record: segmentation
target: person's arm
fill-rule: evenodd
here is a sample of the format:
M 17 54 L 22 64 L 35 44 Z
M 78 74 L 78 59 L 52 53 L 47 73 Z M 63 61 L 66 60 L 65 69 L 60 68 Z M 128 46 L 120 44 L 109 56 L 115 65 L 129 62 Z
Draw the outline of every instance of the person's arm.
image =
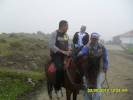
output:
M 55 45 L 56 41 L 56 38 L 57 32 L 53 32 L 50 37 L 49 40 L 49 47 L 51 51 L 55 53 L 59 51 L 60 53 L 60 49 Z
M 51 51 L 55 53 L 58 52 L 62 53 L 63 54 L 68 56 L 69 54 L 69 52 L 59 49 L 55 44 L 56 44 L 56 40 L 57 32 L 53 32 L 50 37 L 49 40 L 49 47 Z
M 78 39 L 78 32 L 76 32 L 73 37 L 73 41 L 74 47 L 78 47 L 77 41 Z
M 108 69 L 109 67 L 108 55 L 108 52 L 106 48 L 104 46 L 103 48 L 103 69 L 105 73 Z
M 68 50 L 72 50 L 72 48 L 71 41 L 68 35 L 67 34 L 68 40 Z
M 83 47 L 80 52 L 79 52 L 77 56 L 79 56 L 88 55 L 89 49 L 87 46 L 85 47 Z
M 69 50 L 72 50 L 72 48 L 70 40 L 68 42 L 68 46 Z
M 84 36 L 83 41 L 83 45 L 87 45 L 89 41 L 89 34 L 85 32 L 86 35 Z

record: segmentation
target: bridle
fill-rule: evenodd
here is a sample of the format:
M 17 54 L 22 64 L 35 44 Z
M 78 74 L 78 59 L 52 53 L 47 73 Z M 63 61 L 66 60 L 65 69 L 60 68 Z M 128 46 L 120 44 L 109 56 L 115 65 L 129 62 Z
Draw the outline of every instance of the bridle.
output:
M 73 58 L 71 57 L 66 59 L 68 59 L 68 61 L 66 65 L 65 64 L 66 68 L 65 71 L 66 69 L 66 73 L 68 77 L 68 78 L 70 81 L 70 82 L 75 88 L 83 86 L 80 84 L 78 84 L 74 82 L 72 77 L 71 76 L 70 72 L 69 71 L 69 67 L 71 64 L 73 60 Z

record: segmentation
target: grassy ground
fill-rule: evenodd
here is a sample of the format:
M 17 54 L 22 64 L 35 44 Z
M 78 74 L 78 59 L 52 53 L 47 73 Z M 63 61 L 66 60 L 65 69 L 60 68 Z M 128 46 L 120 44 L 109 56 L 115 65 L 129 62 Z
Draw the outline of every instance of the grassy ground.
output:
M 128 50 L 128 52 L 133 53 L 133 47 L 129 47 Z
M 20 79 L 15 79 L 4 77 L 6 78 L 0 78 L 1 82 L 0 80 L 0 100 L 16 100 L 16 98 L 17 96 L 22 94 L 23 93 L 32 89 L 32 85 L 29 84 L 25 82 Z
M 4 33 L 5 34 L 0 34 L 0 100 L 15 100 L 18 98 L 18 100 L 21 100 L 18 97 L 28 92 L 28 91 L 32 91 L 38 84 L 39 82 L 45 78 L 44 75 L 44 66 L 47 61 L 48 55 L 49 57 L 48 46 L 48 37 L 43 34 L 27 34 L 23 33 L 19 34 L 17 33 L 12 34 L 8 34 Z M 34 83 L 35 85 L 31 84 Z M 31 80 L 32 82 L 32 83 L 30 82 Z
M 133 44 L 122 44 L 121 47 L 128 53 L 133 54 Z
M 10 70 L 6 68 L 1 68 L 0 71 L 0 100 L 16 100 L 16 98 L 20 95 L 24 94 L 24 93 L 32 90 L 36 85 L 36 83 L 37 85 L 39 81 L 44 79 L 44 73 L 38 72 L 29 71 L 15 70 Z M 35 86 L 32 85 L 34 84 L 29 83 L 28 79 L 31 78 L 33 83 L 35 83 Z
M 44 72 L 30 71 L 22 70 L 18 70 L 5 68 L 1 68 L 0 71 L 0 77 L 5 77 L 18 78 L 22 79 L 26 80 L 24 79 L 30 78 L 34 80 L 41 80 L 45 78 L 44 76 Z
M 133 45 L 128 45 L 128 51 L 129 53 L 133 53 Z
M 41 35 L 41 40 L 38 35 L 28 34 L 29 35 L 25 34 L 1 34 L 0 37 L 0 67 L 5 67 L 10 68 L 30 70 L 42 70 L 42 69 L 44 66 L 45 62 L 46 62 L 49 55 L 48 44 L 48 37 L 42 36 Z M 43 37 L 45 38 L 42 38 Z

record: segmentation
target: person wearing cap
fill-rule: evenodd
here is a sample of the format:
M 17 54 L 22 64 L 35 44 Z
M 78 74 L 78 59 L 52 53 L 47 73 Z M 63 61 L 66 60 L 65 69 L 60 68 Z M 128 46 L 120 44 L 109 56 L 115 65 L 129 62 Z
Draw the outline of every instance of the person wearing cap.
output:
M 73 52 L 73 56 L 76 58 L 77 55 L 80 50 L 86 45 L 87 45 L 87 44 L 89 41 L 89 35 L 86 31 L 86 26 L 82 25 L 79 32 L 76 32 L 73 37 L 73 43 L 74 47 Z
M 103 59 L 103 71 L 106 72 L 108 68 L 108 55 L 107 50 L 103 44 L 99 43 L 99 39 L 100 35 L 97 33 L 93 32 L 91 35 L 90 42 L 88 46 L 83 47 L 79 53 L 78 52 L 78 56 L 82 56 L 87 55 L 90 53 L 90 55 L 98 55 L 97 47 L 102 47 Z M 94 49 L 92 52 L 92 47 Z
M 98 73 L 97 82 L 97 88 L 101 88 L 101 85 L 104 80 L 105 74 L 103 73 L 106 73 L 108 69 L 108 62 L 109 64 L 108 59 L 108 53 L 106 48 L 103 44 L 99 43 L 99 41 L 100 35 L 98 33 L 94 32 L 91 34 L 90 42 L 88 46 L 83 48 L 82 49 L 78 54 L 78 56 L 86 56 L 84 55 L 92 57 L 95 56 L 95 57 L 102 56 L 102 59 L 100 63 L 101 63 L 100 66 L 99 75 Z M 100 96 L 101 96 L 101 93 L 96 93 L 95 100 L 99 100 Z M 88 100 L 88 99 L 86 96 L 85 98 L 86 94 L 84 97 L 84 100 Z M 87 73 L 86 71 L 85 73 Z

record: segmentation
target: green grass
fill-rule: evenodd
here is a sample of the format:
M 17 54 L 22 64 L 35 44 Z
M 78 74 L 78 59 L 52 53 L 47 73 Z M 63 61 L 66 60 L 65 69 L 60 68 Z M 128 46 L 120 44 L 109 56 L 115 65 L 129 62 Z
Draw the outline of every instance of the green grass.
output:
M 133 53 L 133 48 L 128 48 L 128 52 Z
M 24 79 L 31 78 L 36 81 L 41 80 L 43 80 L 45 78 L 44 73 L 45 72 L 36 72 L 32 71 L 20 70 L 5 68 L 0 68 L 0 77 L 8 77 L 17 78 Z
M 128 45 L 128 51 L 129 53 L 133 53 L 133 45 Z
M 18 70 L 6 68 L 1 68 L 0 71 L 0 100 L 16 100 L 16 96 L 17 97 L 25 93 L 26 92 L 30 91 L 34 88 L 32 84 L 28 83 L 27 79 L 30 78 L 32 78 L 32 81 L 36 84 L 38 84 L 39 80 L 43 80 L 45 77 L 44 78 L 44 73 L 40 72 L 27 71 L 23 70 L 22 72 L 22 70 Z
M 27 82 L 28 78 L 31 78 L 34 83 L 36 84 L 35 86 L 45 78 L 44 71 L 44 66 L 49 56 L 48 45 L 47 47 L 48 41 L 48 37 L 44 36 L 35 35 L 29 34 L 20 34 L 16 33 L 14 34 L 0 34 L 0 100 L 16 100 L 16 97 L 25 93 L 26 93 L 34 88 L 31 84 Z
M 0 55 L 3 56 L 7 56 L 11 54 L 11 51 L 9 51 L 8 47 L 9 49 L 9 44 L 7 43 L 0 43 Z
M 48 41 L 48 37 L 41 37 L 41 39 L 39 39 L 38 35 L 26 34 L 21 34 L 15 33 L 17 34 L 0 34 L 0 67 L 12 67 L 17 69 L 21 69 L 32 70 L 32 71 L 37 70 L 42 70 L 44 66 L 44 65 L 47 61 L 47 59 L 49 56 Z M 29 66 L 27 67 L 25 69 L 25 66 Z
M 0 78 L 0 100 L 16 100 L 16 98 L 17 96 L 22 94 L 23 93 L 27 91 L 30 91 L 32 89 L 32 85 L 29 84 L 19 79 L 15 79 L 4 77 L 5 78 Z

